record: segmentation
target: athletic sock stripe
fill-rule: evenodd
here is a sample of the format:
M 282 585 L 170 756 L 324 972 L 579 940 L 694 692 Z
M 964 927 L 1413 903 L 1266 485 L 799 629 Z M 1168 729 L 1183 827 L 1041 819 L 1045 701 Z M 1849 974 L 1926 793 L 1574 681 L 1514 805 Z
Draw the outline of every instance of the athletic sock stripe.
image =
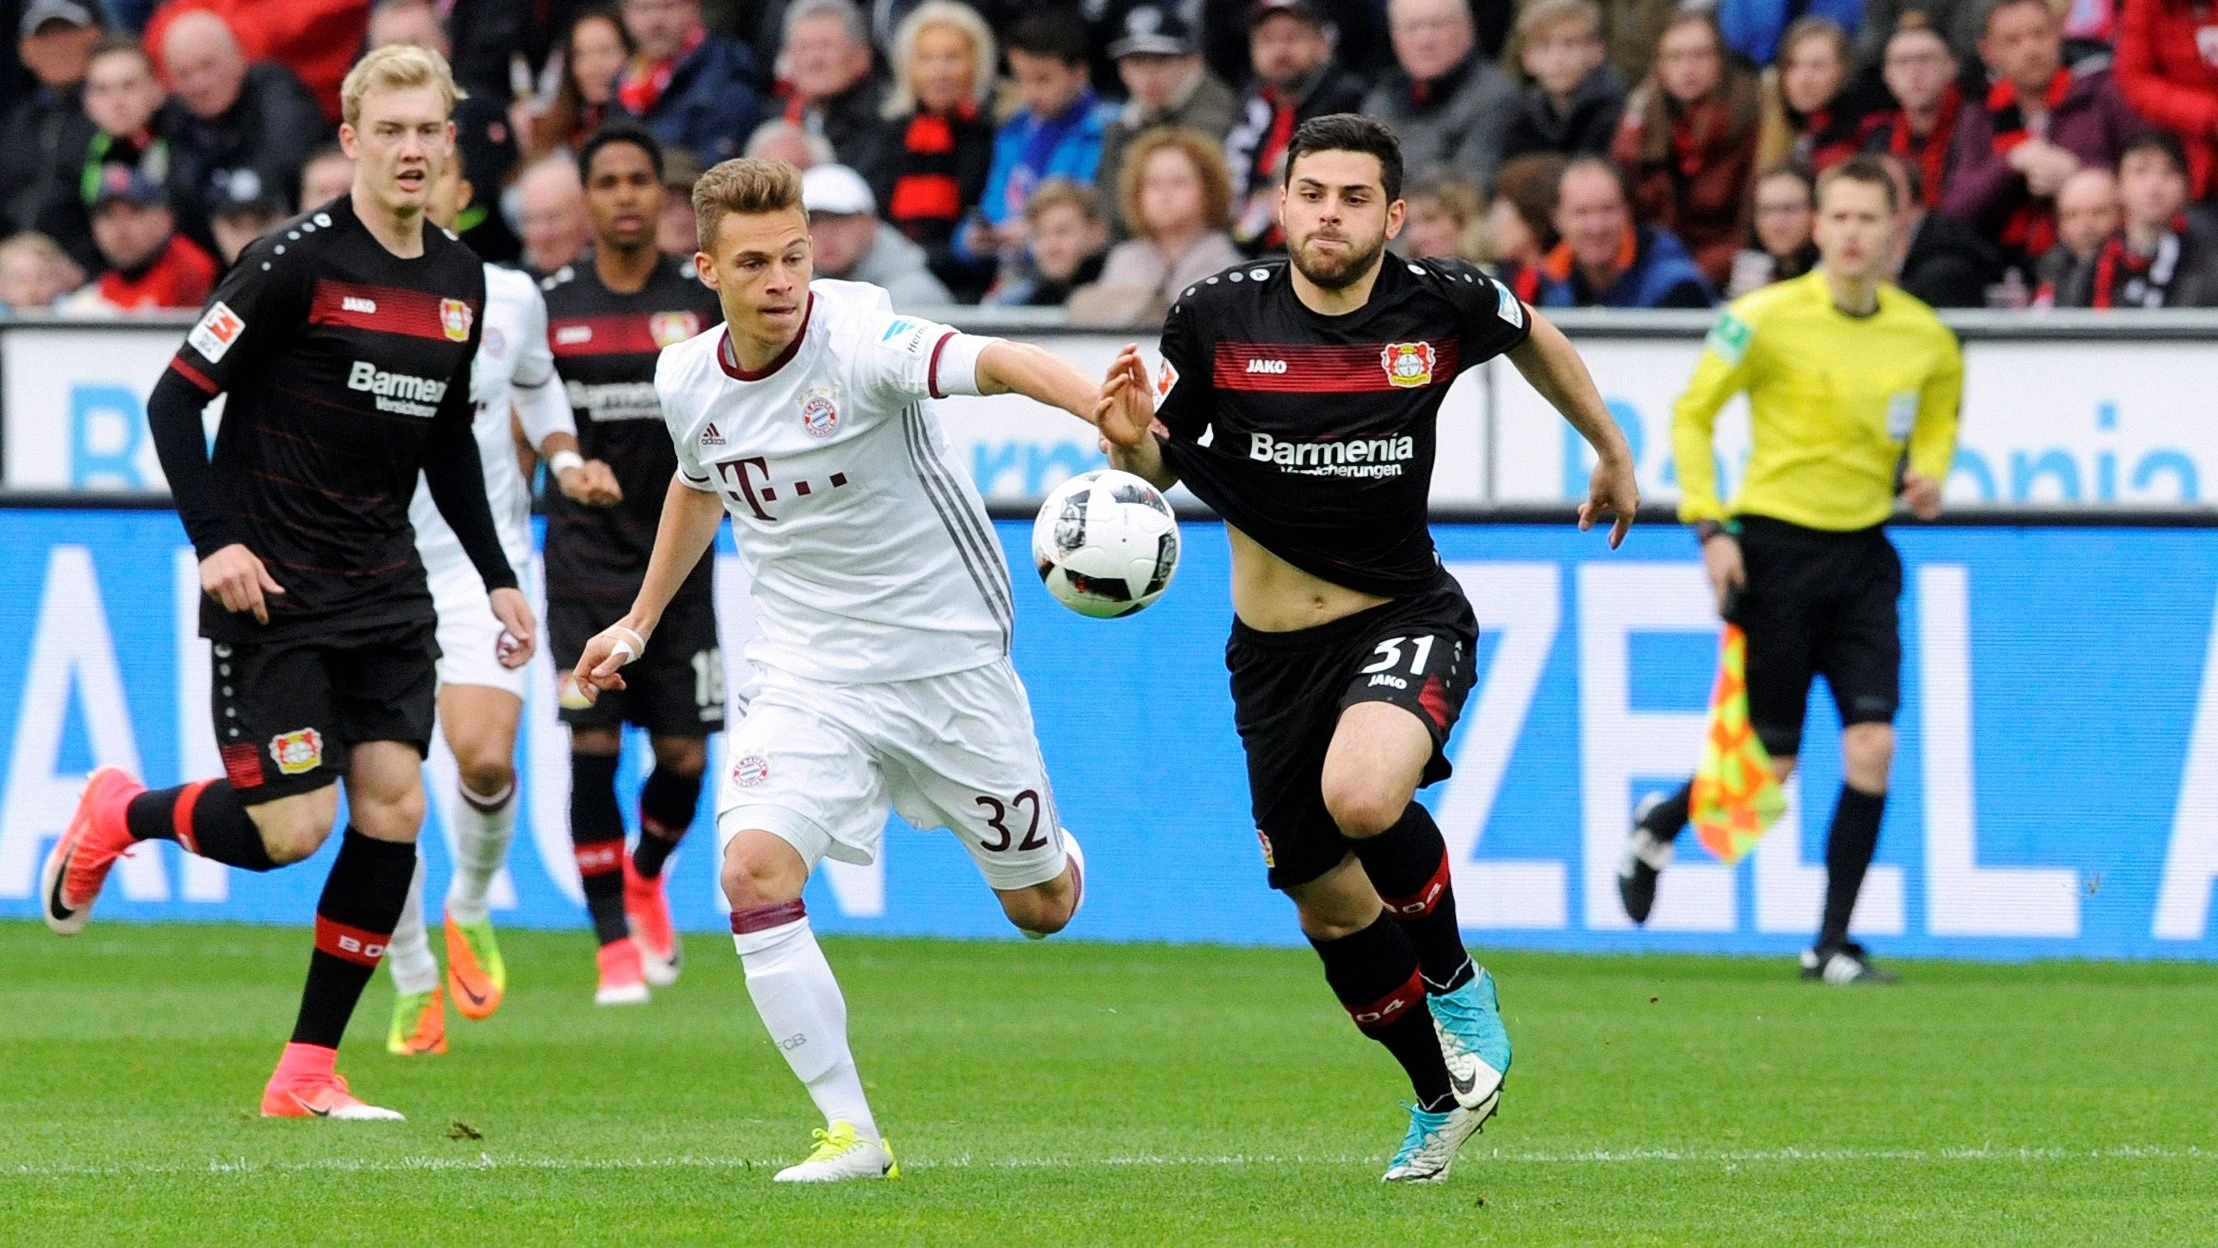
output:
M 1397 988 L 1372 1002 L 1359 1004 L 1343 1003 L 1358 1027 L 1366 1031 L 1372 1031 L 1392 1025 L 1424 1003 L 1425 993 L 1420 973 L 1413 969 L 1407 980 Z
M 319 913 L 315 922 L 315 948 L 319 951 L 366 967 L 375 968 L 386 953 L 391 937 L 390 933 L 377 933 L 335 921 Z
M 187 852 L 198 854 L 199 849 L 192 825 L 193 814 L 199 797 L 212 781 L 204 780 L 185 785 L 179 794 L 172 808 L 172 826 L 176 841 Z
M 1381 898 L 1388 910 L 1399 918 L 1408 919 L 1424 917 L 1432 913 L 1441 897 L 1446 894 L 1450 886 L 1451 873 L 1448 859 L 1444 851 L 1441 860 L 1433 875 L 1415 892 L 1401 896 L 1387 896 L 1382 893 Z
M 619 839 L 601 841 L 578 843 L 574 845 L 574 856 L 581 875 L 592 876 L 607 874 L 621 869 L 625 842 Z
M 936 463 L 928 460 L 919 441 L 920 431 L 916 407 L 905 410 L 904 429 L 906 447 L 928 499 L 954 544 L 974 584 L 1002 632 L 1004 653 L 1010 648 L 1013 638 L 1013 607 L 1006 597 L 1006 572 L 998 583 L 986 569 L 995 565 L 986 561 L 970 529 L 956 517 L 965 510 L 959 506 L 959 493 L 950 501 L 949 488 L 939 475 Z
M 508 805 L 516 793 L 516 784 L 512 780 L 493 795 L 481 795 L 474 792 L 465 785 L 458 783 L 457 792 L 466 805 L 478 813 L 486 815 L 495 814 Z
M 747 934 L 785 925 L 806 918 L 805 902 L 798 898 L 787 902 L 767 904 L 733 911 L 731 917 L 731 929 L 736 934 Z

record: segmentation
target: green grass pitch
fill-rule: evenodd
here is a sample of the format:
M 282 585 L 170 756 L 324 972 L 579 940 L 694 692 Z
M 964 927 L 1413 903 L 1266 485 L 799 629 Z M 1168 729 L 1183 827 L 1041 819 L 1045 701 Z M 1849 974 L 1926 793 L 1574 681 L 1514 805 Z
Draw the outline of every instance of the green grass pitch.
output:
M 1780 960 L 1492 956 L 1517 1053 L 1503 1110 L 1443 1185 L 1387 1189 L 1377 1177 L 1402 1128 L 1398 1072 L 1335 1008 L 1306 950 L 865 940 L 827 941 L 850 1004 L 857 1055 L 907 1175 L 894 1183 L 797 1190 L 772 1185 L 770 1172 L 804 1153 L 814 1113 L 757 1022 L 725 942 L 694 936 L 685 981 L 644 1009 L 594 1010 L 584 933 L 514 933 L 505 938 L 514 986 L 503 1013 L 483 1024 L 451 1020 L 448 1056 L 397 1060 L 381 1050 L 392 994 L 381 972 L 341 1057 L 357 1091 L 410 1114 L 405 1125 L 262 1121 L 252 1114 L 291 1017 L 308 946 L 303 931 L 235 926 L 95 926 L 69 942 L 20 921 L 0 930 L 0 1242 L 34 1244 L 990 1244 L 2136 1244 L 2211 1242 L 2218 1229 L 2218 979 L 2207 966 L 1904 964 L 1900 989 L 1841 989 L 1800 983 Z

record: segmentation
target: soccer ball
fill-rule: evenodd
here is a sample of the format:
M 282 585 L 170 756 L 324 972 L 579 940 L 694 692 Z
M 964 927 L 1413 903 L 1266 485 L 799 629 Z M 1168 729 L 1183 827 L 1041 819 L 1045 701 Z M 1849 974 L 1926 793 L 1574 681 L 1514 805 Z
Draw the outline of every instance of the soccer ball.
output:
M 1049 593 L 1065 606 L 1086 617 L 1105 618 L 1133 614 L 1158 599 L 1172 578 L 1179 559 L 1179 532 L 1173 512 L 1161 493 L 1140 477 L 1110 468 L 1074 475 L 1048 495 L 1035 522 L 1032 545 L 1036 568 Z

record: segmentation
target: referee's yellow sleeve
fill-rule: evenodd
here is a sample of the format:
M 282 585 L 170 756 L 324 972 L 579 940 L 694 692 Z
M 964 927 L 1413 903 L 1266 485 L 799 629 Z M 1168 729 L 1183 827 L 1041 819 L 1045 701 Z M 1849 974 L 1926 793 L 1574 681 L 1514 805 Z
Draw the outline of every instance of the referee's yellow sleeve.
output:
M 1919 409 L 1909 445 L 1910 469 L 1936 481 L 1945 481 L 1953 465 L 1964 379 L 1964 366 L 1961 348 L 1952 339 L 1945 356 L 1946 364 L 1934 372 L 1922 389 Z
M 1680 492 L 1678 516 L 1683 524 L 1707 519 L 1723 521 L 1729 516 L 1717 488 L 1713 439 L 1717 414 L 1731 397 L 1748 385 L 1753 329 L 1728 308 L 1713 328 L 1688 386 L 1674 405 L 1672 431 L 1675 470 Z

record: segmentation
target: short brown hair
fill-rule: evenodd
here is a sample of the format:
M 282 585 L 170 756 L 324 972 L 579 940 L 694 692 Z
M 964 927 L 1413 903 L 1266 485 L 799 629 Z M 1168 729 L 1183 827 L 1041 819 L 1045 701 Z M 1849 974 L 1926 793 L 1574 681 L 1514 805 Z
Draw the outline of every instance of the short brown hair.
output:
M 373 89 L 401 90 L 429 86 L 438 88 L 444 94 L 446 111 L 451 118 L 455 104 L 467 94 L 457 85 L 447 61 L 436 51 L 409 45 L 397 44 L 371 50 L 349 70 L 341 85 L 342 118 L 350 127 L 359 124 L 363 99 Z
M 1118 175 L 1118 203 L 1126 229 L 1143 238 L 1153 234 L 1142 212 L 1142 188 L 1146 163 L 1159 151 L 1174 149 L 1186 156 L 1194 167 L 1203 187 L 1205 225 L 1212 230 L 1229 230 L 1231 196 L 1229 174 L 1219 146 L 1198 130 L 1180 127 L 1160 127 L 1143 132 L 1132 140 L 1122 157 Z
M 1812 204 L 1821 203 L 1826 189 L 1837 182 L 1852 182 L 1875 186 L 1881 188 L 1889 213 L 1899 212 L 1902 206 L 1897 200 L 1897 187 L 1881 157 L 1871 154 L 1859 154 L 1829 168 L 1819 175 L 1816 182 L 1816 197 Z
M 1034 224 L 1049 211 L 1059 206 L 1073 207 L 1089 222 L 1100 222 L 1104 220 L 1100 197 L 1095 189 L 1064 177 L 1054 177 L 1041 182 L 1033 191 L 1026 203 L 1024 215 L 1027 224 Z
M 743 157 L 726 160 L 712 167 L 693 184 L 692 199 L 701 249 L 709 252 L 720 221 L 726 214 L 755 215 L 802 210 L 801 174 L 792 164 L 779 160 Z
M 1599 38 L 1602 32 L 1603 13 L 1594 0 L 1531 0 L 1519 14 L 1515 26 L 1515 35 L 1520 42 L 1530 42 L 1541 32 L 1574 22 L 1579 23 L 1588 35 Z

